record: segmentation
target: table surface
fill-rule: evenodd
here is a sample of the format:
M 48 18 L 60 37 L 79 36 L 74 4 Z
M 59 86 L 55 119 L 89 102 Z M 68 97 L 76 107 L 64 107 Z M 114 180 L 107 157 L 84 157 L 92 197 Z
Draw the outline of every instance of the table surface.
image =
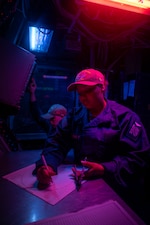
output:
M 71 212 L 75 212 L 82 209 L 86 207 L 92 206 L 103 203 L 109 200 L 116 200 L 131 216 L 138 224 L 143 225 L 144 223 L 136 213 L 131 209 L 103 179 L 98 179 L 86 182 L 83 185 L 79 192 L 75 190 L 68 195 L 54 206 L 51 205 L 21 188 L 11 182 L 1 177 L 5 175 L 22 168 L 32 164 L 40 157 L 41 150 L 26 150 L 28 151 L 12 152 L 5 153 L 0 156 L 0 224 L 5 225 L 24 225 L 24 224 L 36 221 Z

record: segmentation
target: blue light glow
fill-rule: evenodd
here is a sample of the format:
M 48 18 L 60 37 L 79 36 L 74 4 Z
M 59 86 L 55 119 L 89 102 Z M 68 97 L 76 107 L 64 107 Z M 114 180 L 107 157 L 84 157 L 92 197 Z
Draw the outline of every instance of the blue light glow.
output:
M 123 99 L 126 100 L 128 96 L 130 97 L 134 97 L 135 87 L 135 80 L 131 80 L 127 82 L 124 82 L 123 85 Z
M 128 95 L 129 86 L 128 82 L 124 82 L 123 87 L 123 99 L 126 100 Z
M 129 91 L 128 96 L 134 97 L 135 87 L 135 80 L 130 80 L 129 85 Z
M 51 30 L 44 28 L 39 28 L 31 26 L 29 26 L 29 47 L 31 51 L 40 52 L 44 53 L 48 52 L 49 47 L 53 34 L 53 30 Z

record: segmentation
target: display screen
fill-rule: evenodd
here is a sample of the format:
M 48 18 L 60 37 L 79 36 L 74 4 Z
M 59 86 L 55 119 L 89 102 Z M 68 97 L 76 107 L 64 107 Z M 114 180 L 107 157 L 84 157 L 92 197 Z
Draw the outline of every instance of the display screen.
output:
M 48 29 L 44 28 L 38 27 L 29 26 L 29 47 L 30 51 L 37 52 L 45 53 L 48 52 L 49 47 L 52 39 L 53 34 L 53 30 Z
M 123 98 L 125 101 L 128 97 L 129 96 L 130 97 L 134 97 L 135 87 L 135 80 L 129 80 L 131 81 L 124 82 L 123 85 Z

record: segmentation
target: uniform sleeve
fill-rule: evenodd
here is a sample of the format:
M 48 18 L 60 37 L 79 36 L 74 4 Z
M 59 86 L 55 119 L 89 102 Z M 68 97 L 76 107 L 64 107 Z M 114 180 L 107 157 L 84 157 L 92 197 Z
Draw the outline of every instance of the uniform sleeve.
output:
M 148 138 L 144 127 L 138 116 L 134 113 L 129 112 L 126 116 L 125 118 L 120 121 L 120 138 L 118 147 L 117 151 L 118 153 L 116 157 L 115 156 L 113 160 L 114 161 L 102 163 L 106 171 L 106 174 L 109 173 L 114 175 L 114 177 L 119 184 L 126 187 L 127 185 L 131 183 L 135 181 L 133 180 L 141 176 L 144 171 L 148 166 L 150 162 L 150 146 Z
M 30 105 L 31 113 L 33 117 L 39 126 L 41 126 L 46 133 L 48 133 L 50 128 L 50 124 L 48 120 L 42 118 L 41 115 L 41 111 L 38 105 L 37 101 L 33 102 L 31 102 Z
M 57 127 L 55 133 L 51 135 L 50 134 L 47 141 L 47 145 L 42 152 L 42 154 L 44 154 L 47 164 L 52 167 L 55 172 L 57 173 L 57 167 L 62 163 L 72 146 L 71 135 L 71 127 L 69 127 L 68 122 L 68 117 L 64 117 L 60 122 Z M 36 166 L 37 168 L 44 164 L 43 163 L 41 159 L 36 162 Z

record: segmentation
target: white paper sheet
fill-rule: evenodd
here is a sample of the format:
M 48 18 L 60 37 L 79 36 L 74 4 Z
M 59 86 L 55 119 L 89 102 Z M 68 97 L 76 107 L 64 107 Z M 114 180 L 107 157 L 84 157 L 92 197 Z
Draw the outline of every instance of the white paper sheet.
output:
M 75 185 L 74 181 L 71 177 L 72 172 L 71 168 L 71 164 L 70 166 L 63 165 L 58 168 L 58 175 L 52 177 L 53 182 L 50 187 L 44 190 L 38 190 L 37 187 L 37 182 L 36 177 L 32 175 L 32 172 L 35 167 L 35 163 L 31 165 L 11 173 L 7 175 L 3 176 L 3 178 L 8 180 L 12 182 L 22 188 L 23 188 L 33 194 L 42 199 L 50 204 L 54 205 L 70 193 L 76 188 Z
M 82 225 L 132 225 L 144 225 L 144 222 L 140 221 L 135 221 L 125 210 L 125 209 L 120 206 L 118 202 L 111 200 L 101 204 L 90 207 L 88 207 L 84 209 L 74 213 L 70 213 L 50 218 L 27 224 L 25 225 Z

